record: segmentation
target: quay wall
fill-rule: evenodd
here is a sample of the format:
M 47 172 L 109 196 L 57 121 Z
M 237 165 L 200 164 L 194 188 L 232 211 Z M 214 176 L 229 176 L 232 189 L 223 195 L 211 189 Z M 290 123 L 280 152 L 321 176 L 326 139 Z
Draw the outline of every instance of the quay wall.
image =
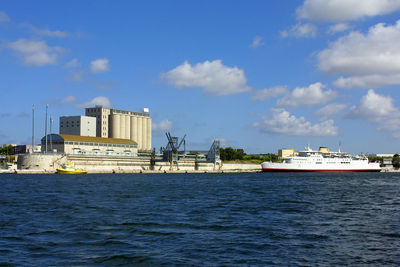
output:
M 178 164 L 171 165 L 169 162 L 159 161 L 151 162 L 150 158 L 132 157 L 119 157 L 95 156 L 48 154 L 23 154 L 18 157 L 18 167 L 17 172 L 24 173 L 52 173 L 63 164 L 70 162 L 74 168 L 87 170 L 90 173 L 137 173 L 144 172 L 148 173 L 179 172 L 232 172 L 261 171 L 260 164 L 243 164 L 223 163 L 220 165 L 208 162 L 197 162 L 193 159 L 187 159 L 179 160 Z
M 88 170 L 89 173 L 123 173 L 152 172 L 189 171 L 215 171 L 221 169 L 214 167 L 214 163 L 202 162 L 196 162 L 193 160 L 183 160 L 179 161 L 178 165 L 172 165 L 168 162 L 160 161 L 156 161 L 153 165 L 149 158 L 122 158 L 101 157 L 73 156 L 69 156 L 68 159 L 75 168 Z
M 249 170 L 256 171 L 261 171 L 261 166 L 260 164 L 238 163 L 223 163 L 222 166 L 222 170 L 229 170 L 231 171 L 236 170 L 241 171 L 246 170 L 251 171 Z

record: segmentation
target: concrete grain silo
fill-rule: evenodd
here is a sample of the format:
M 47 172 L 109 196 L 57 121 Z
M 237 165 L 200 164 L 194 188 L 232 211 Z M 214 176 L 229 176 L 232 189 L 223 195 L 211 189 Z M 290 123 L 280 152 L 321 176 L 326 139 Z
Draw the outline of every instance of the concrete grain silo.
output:
M 144 108 L 142 112 L 138 112 L 114 109 L 110 109 L 101 107 L 96 107 L 94 108 L 86 108 L 86 116 L 96 117 L 96 119 L 100 121 L 97 122 L 96 136 L 106 138 L 113 138 L 126 139 L 134 141 L 138 144 L 138 150 L 145 151 L 150 151 L 152 147 L 152 120 L 151 120 L 148 108 Z
M 111 125 L 112 123 L 111 132 L 111 137 L 114 138 L 121 138 L 120 131 L 121 133 L 120 118 L 121 116 L 118 114 L 112 114 L 111 117 Z

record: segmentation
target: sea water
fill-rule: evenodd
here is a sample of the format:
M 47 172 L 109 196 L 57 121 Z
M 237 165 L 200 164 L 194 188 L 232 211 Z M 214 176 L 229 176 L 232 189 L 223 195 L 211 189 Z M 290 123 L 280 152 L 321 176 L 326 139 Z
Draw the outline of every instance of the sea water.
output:
M 118 174 L 86 175 L 28 175 L 0 174 L 0 265 L 21 266 L 141 266 L 268 266 L 272 265 L 283 266 L 371 265 L 376 266 L 400 264 L 400 173 L 249 173 L 225 174 Z

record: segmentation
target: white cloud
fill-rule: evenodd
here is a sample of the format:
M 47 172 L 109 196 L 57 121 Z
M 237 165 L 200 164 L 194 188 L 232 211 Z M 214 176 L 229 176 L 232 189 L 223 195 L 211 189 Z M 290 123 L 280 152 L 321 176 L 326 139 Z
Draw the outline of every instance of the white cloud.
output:
M 109 80 L 111 81 L 90 81 L 90 85 L 91 84 L 98 90 L 109 90 L 118 87 L 118 83 L 117 81 L 113 81 Z
M 386 14 L 394 12 L 400 9 L 400 0 L 305 0 L 302 6 L 297 9 L 297 16 L 302 19 L 307 19 L 315 21 L 332 22 L 341 22 L 354 20 Z
M 345 88 L 349 89 L 354 88 L 378 88 L 393 85 L 400 84 L 400 73 L 398 74 L 379 74 L 365 75 L 346 77 L 339 77 L 334 83 L 334 85 L 340 88 Z
M 277 96 L 285 94 L 289 92 L 287 86 L 276 86 L 276 87 L 261 89 L 263 90 L 254 90 L 251 92 L 252 96 L 252 100 L 257 101 L 262 101 L 268 98 L 277 97 Z
M 281 38 L 285 38 L 289 37 L 289 32 L 286 30 L 284 30 L 280 32 L 280 36 Z
M 251 45 L 250 46 L 250 47 L 255 48 L 259 47 L 264 45 L 263 38 L 264 37 L 259 36 L 255 36 Z
M 50 37 L 59 37 L 61 38 L 66 37 L 69 35 L 65 32 L 57 30 L 53 31 L 52 31 L 48 29 L 37 29 L 37 33 L 40 33 L 38 34 Z
M 110 64 L 108 59 L 106 58 L 102 58 L 104 59 L 98 59 L 91 62 L 90 67 L 90 71 L 93 73 L 99 73 L 106 72 L 110 70 Z
M 397 44 L 400 43 L 400 20 L 394 25 L 387 25 L 380 23 L 370 28 L 367 34 L 354 31 L 332 43 L 328 48 L 322 51 L 317 54 L 318 66 L 320 70 L 329 74 L 343 74 L 351 77 L 340 77 L 335 83 L 335 85 L 344 88 L 363 87 L 374 88 L 387 85 L 400 84 L 400 46 Z
M 348 104 L 338 103 L 332 103 L 323 107 L 314 113 L 315 115 L 325 117 L 329 117 L 337 114 L 341 112 L 345 109 L 347 108 Z
M 80 66 L 81 65 L 77 58 L 75 58 L 71 60 L 64 65 L 65 68 L 75 68 Z
M 394 107 L 392 98 L 381 95 L 375 93 L 371 88 L 366 95 L 362 97 L 362 98 L 358 104 L 352 107 L 349 113 L 349 117 L 364 118 L 370 118 L 385 117 L 389 116 L 398 111 L 398 109 Z
M 67 96 L 67 97 L 58 101 L 59 104 L 64 104 L 74 102 L 76 101 L 76 97 L 74 96 Z
M 101 106 L 107 108 L 111 108 L 112 106 L 111 102 L 110 101 L 107 97 L 103 96 L 99 96 L 94 98 L 90 101 L 85 103 L 79 104 L 76 106 L 79 108 L 86 108 L 90 107 Z
M 286 95 L 276 103 L 280 106 L 297 107 L 302 106 L 310 106 L 319 104 L 323 104 L 327 102 L 336 98 L 338 93 L 330 89 L 323 91 L 325 87 L 322 83 L 317 82 L 317 83 L 312 84 L 308 87 L 296 87 L 293 91 Z
M 10 17 L 4 12 L 2 11 L 0 11 L 0 23 L 3 23 L 11 21 Z
M 272 114 L 271 118 L 264 117 L 259 121 L 254 123 L 252 126 L 264 132 L 279 134 L 283 134 L 295 136 L 334 136 L 338 135 L 338 127 L 335 126 L 333 120 L 325 120 L 313 125 L 310 121 L 306 121 L 304 117 L 297 117 L 291 114 L 284 109 L 278 108 L 271 109 Z
M 160 132 L 164 132 L 171 131 L 173 128 L 173 122 L 167 119 L 164 120 L 158 123 L 153 122 L 152 125 L 152 127 L 153 131 Z
M 345 31 L 350 29 L 350 25 L 346 23 L 340 23 L 332 25 L 331 25 L 328 30 L 329 35 L 330 34 L 334 34 Z
M 58 58 L 64 51 L 64 49 L 60 47 L 51 47 L 47 45 L 45 41 L 32 41 L 24 39 L 20 39 L 16 41 L 8 43 L 8 47 L 11 49 L 19 56 L 23 59 L 24 65 L 29 66 L 43 66 L 52 64 L 56 64 Z
M 347 118 L 357 118 L 366 120 L 373 123 L 377 125 L 377 130 L 387 131 L 391 132 L 393 137 L 400 138 L 400 112 L 399 108 L 394 106 L 392 98 L 387 96 L 380 95 L 375 93 L 371 88 L 366 95 L 361 98 L 360 102 L 356 105 L 352 106 L 350 110 L 347 115 Z
M 213 61 L 206 61 L 192 66 L 191 64 L 186 61 L 182 64 L 162 75 L 161 77 L 167 80 L 168 83 L 179 89 L 199 87 L 203 89 L 204 94 L 221 96 L 245 92 L 252 89 L 247 85 L 247 80 L 244 71 L 236 67 L 228 67 L 222 64 L 222 60 L 215 60 Z
M 39 35 L 49 37 L 53 37 L 64 38 L 68 36 L 68 33 L 64 31 L 56 30 L 51 30 L 47 28 L 38 28 L 30 24 L 20 24 L 19 27 L 27 28 L 28 29 L 33 33 L 37 35 Z
M 69 76 L 66 79 L 71 82 L 79 82 L 77 83 L 84 81 L 84 79 L 85 71 L 81 71 L 75 72 L 76 71 L 71 71 Z
M 68 33 L 63 31 L 57 30 L 53 30 L 53 31 L 49 29 L 41 29 L 29 24 L 23 24 L 25 25 L 21 25 L 21 26 L 29 28 L 31 31 L 39 35 L 50 37 L 54 37 L 63 38 L 68 36 Z
M 314 25 L 309 23 L 305 23 L 303 24 L 299 23 L 295 25 L 292 28 L 287 31 L 285 30 L 280 32 L 280 36 L 283 38 L 291 37 L 302 38 L 311 38 L 316 36 L 317 32 L 317 27 Z

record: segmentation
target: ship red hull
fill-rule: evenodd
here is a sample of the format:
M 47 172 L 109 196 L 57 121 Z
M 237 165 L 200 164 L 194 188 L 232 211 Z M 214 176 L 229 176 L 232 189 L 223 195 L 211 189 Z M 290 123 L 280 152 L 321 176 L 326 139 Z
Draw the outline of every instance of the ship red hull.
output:
M 287 169 L 269 168 L 263 168 L 262 171 L 265 172 L 379 172 L 382 170 L 380 169 L 362 169 L 344 170 L 337 170 L 313 169 Z

